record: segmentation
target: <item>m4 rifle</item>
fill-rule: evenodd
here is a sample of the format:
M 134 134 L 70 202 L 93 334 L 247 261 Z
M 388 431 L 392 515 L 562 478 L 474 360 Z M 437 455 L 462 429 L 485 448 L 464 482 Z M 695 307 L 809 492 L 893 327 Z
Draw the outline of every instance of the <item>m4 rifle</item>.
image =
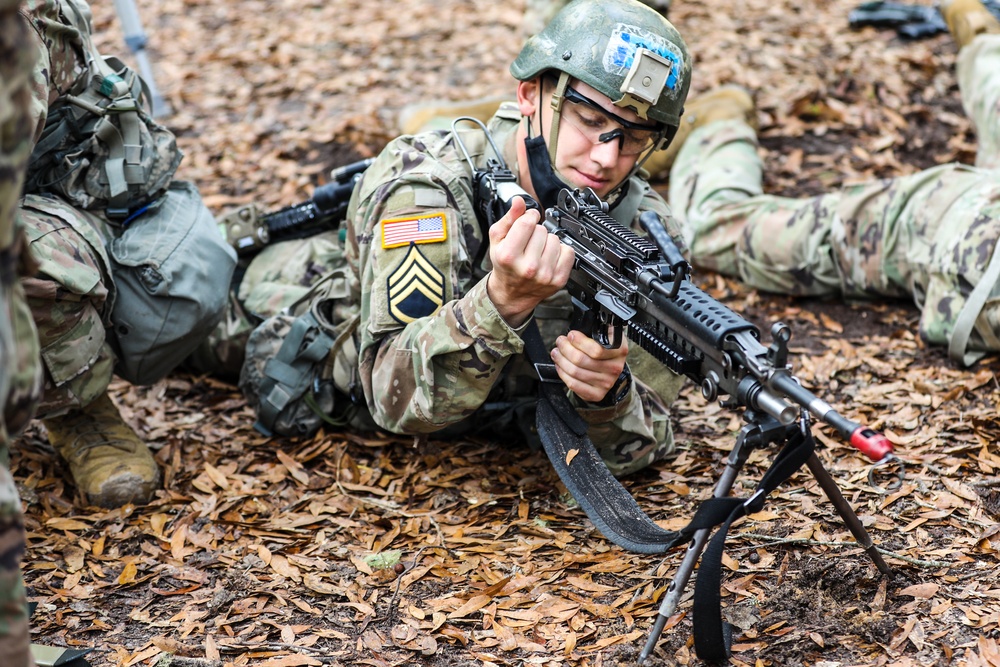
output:
M 265 212 L 256 204 L 245 205 L 220 217 L 218 223 L 226 237 L 241 259 L 250 257 L 272 243 L 298 238 L 303 238 L 323 231 L 336 229 L 345 217 L 352 192 L 357 181 L 374 160 L 369 158 L 334 169 L 331 173 L 331 180 L 315 189 L 312 197 L 306 201 L 271 212 Z

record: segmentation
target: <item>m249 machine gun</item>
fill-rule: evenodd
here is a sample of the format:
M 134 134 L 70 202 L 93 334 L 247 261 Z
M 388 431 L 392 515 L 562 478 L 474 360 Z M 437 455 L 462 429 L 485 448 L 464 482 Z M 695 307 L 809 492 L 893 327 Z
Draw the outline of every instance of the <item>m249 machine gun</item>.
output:
M 575 262 L 567 285 L 574 307 L 573 328 L 586 333 L 606 347 L 620 347 L 625 336 L 673 371 L 694 380 L 707 400 L 720 400 L 723 407 L 741 411 L 745 423 L 710 499 L 702 502 L 689 526 L 679 531 L 666 531 L 654 523 L 610 472 L 586 435 L 586 428 L 573 409 L 536 334 L 525 333 L 526 351 L 540 373 L 542 398 L 538 406 L 538 431 L 548 456 L 566 486 L 599 530 L 614 543 L 633 552 L 655 555 L 687 542 L 691 544 L 665 596 L 639 664 L 647 659 L 679 601 L 698 559 L 702 557 L 694 603 L 695 648 L 704 660 L 724 660 L 730 653 L 730 630 L 721 620 L 719 585 L 724 540 L 732 521 L 760 510 L 767 495 L 805 463 L 849 529 L 880 571 L 888 575 L 890 570 L 858 518 L 815 453 L 810 421 L 823 421 L 878 466 L 898 462 L 886 437 L 845 417 L 795 380 L 788 362 L 789 327 L 777 322 L 771 329 L 772 344 L 762 345 L 758 328 L 697 287 L 690 280 L 691 269 L 654 212 L 641 214 L 640 222 L 649 237 L 642 237 L 609 216 L 608 207 L 593 191 L 563 189 L 555 206 L 544 210 L 544 226 L 575 251 Z M 495 157 L 478 170 L 465 152 L 473 173 L 480 224 L 487 227 L 505 213 L 516 195 L 537 207 L 504 164 L 490 138 Z M 737 476 L 753 450 L 777 444 L 783 447 L 749 499 L 728 497 Z M 721 526 L 710 545 L 707 539 L 715 526 Z

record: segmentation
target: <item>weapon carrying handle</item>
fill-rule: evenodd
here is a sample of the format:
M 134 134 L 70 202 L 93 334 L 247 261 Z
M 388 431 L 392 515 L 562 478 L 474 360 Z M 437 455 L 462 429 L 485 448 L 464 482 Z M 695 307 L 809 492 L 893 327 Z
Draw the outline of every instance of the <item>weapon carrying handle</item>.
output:
M 667 231 L 659 215 L 653 211 L 646 211 L 641 214 L 639 218 L 640 225 L 657 246 L 667 263 L 675 273 L 680 269 L 686 274 L 690 272 L 690 266 Z
M 661 267 L 661 280 L 673 282 L 669 294 L 669 298 L 676 298 L 682 282 L 690 277 L 691 267 L 667 231 L 659 215 L 653 211 L 645 211 L 639 217 L 639 223 L 658 248 L 671 272 L 669 276 L 665 275 Z

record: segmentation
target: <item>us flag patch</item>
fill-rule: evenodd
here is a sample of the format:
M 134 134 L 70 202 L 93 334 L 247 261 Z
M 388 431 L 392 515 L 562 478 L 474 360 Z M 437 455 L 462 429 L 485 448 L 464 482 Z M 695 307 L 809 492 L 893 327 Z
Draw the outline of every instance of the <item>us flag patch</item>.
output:
M 446 240 L 446 219 L 443 211 L 424 215 L 387 219 L 381 221 L 382 233 L 382 248 L 391 248 L 403 246 L 413 243 L 432 243 Z

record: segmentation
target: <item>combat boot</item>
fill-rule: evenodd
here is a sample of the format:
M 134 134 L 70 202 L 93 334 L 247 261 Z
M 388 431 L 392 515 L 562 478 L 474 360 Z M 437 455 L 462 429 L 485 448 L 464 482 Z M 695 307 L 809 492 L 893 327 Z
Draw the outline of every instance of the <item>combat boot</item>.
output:
M 757 130 L 756 109 L 752 98 L 745 88 L 734 85 L 725 85 L 703 94 L 689 99 L 685 105 L 678 129 L 673 139 L 666 149 L 654 152 L 643 166 L 649 173 L 652 180 L 661 180 L 666 178 L 678 152 L 693 130 L 714 121 L 733 119 L 742 119 Z
M 960 49 L 970 43 L 977 35 L 985 33 L 1000 33 L 1000 23 L 994 15 L 978 0 L 943 0 L 940 4 L 940 10 L 951 34 L 957 43 Z
M 148 447 L 122 418 L 117 408 L 106 393 L 83 408 L 72 411 L 62 416 L 43 420 L 51 444 L 68 464 L 74 482 L 92 504 L 107 508 L 113 508 L 128 504 L 145 504 L 151 500 L 160 483 L 160 471 Z

